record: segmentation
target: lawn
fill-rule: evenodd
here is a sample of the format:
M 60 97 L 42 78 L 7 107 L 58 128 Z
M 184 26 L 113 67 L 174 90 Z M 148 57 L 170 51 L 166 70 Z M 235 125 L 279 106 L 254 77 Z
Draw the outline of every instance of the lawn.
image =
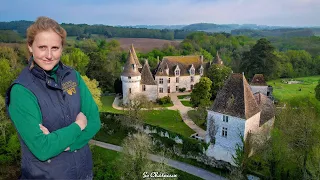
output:
M 112 105 L 113 102 L 115 98 L 115 96 L 102 96 L 101 99 L 103 105 L 101 110 L 99 111 L 102 112 L 108 112 L 118 114 L 122 114 L 123 112 L 122 110 L 118 110 L 113 108 Z
M 195 110 L 190 110 L 189 112 L 188 110 L 188 115 L 195 124 L 204 130 L 206 130 L 206 126 L 203 124 L 207 121 L 205 120 L 199 120 L 198 116 L 199 118 L 199 116 L 197 111 Z
M 191 105 L 190 101 L 180 101 L 183 105 L 188 107 L 192 107 L 192 103 Z
M 180 99 L 184 99 L 186 97 L 190 97 L 190 93 L 189 95 L 181 95 L 177 96 L 179 100 Z
M 157 126 L 182 135 L 186 137 L 190 137 L 191 134 L 196 133 L 191 129 L 183 122 L 181 117 L 178 111 L 170 110 L 151 110 L 153 111 L 148 111 L 144 112 L 144 122 L 152 125 Z
M 94 179 L 109 179 L 111 180 L 116 179 L 120 179 L 119 172 L 117 168 L 117 163 L 119 163 L 120 153 L 118 152 L 102 148 L 97 146 L 94 146 L 90 149 L 92 150 L 94 166 L 93 171 L 94 169 Z M 201 180 L 201 178 L 195 176 L 179 170 L 175 169 L 173 173 L 178 175 L 178 179 L 184 180 L 182 179 L 195 180 Z
M 315 99 L 315 92 L 314 90 L 318 82 L 319 79 L 320 81 L 320 76 L 312 76 L 310 77 L 296 78 L 293 80 L 300 81 L 302 82 L 299 84 L 287 84 L 282 82 L 281 83 L 282 79 L 273 80 L 268 82 L 269 85 L 273 86 L 273 94 L 277 101 L 278 100 L 281 105 L 284 103 L 290 104 L 293 106 L 298 106 L 305 100 L 310 100 L 311 103 L 316 107 L 319 112 L 320 110 L 320 103 L 319 101 Z

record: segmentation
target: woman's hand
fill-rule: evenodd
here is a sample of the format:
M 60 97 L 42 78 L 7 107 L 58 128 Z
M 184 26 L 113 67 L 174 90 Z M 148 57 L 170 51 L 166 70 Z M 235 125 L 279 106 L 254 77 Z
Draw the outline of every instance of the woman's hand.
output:
M 85 115 L 81 112 L 77 115 L 75 123 L 78 124 L 81 129 L 81 132 L 87 125 L 87 119 Z
M 39 124 L 41 131 L 42 129 L 43 134 L 48 135 L 50 132 L 46 127 L 41 124 Z M 68 151 L 71 149 L 68 147 L 63 151 Z
M 41 131 L 42 129 L 43 134 L 48 135 L 50 133 L 48 129 L 46 127 L 41 124 L 39 124 Z

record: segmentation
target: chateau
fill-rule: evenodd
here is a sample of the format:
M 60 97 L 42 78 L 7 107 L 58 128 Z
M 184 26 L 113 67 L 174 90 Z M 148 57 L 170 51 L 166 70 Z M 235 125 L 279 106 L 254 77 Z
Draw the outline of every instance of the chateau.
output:
M 211 63 L 203 63 L 203 56 L 165 56 L 158 64 L 154 74 L 152 74 L 147 60 L 145 62 L 143 66 L 141 65 L 134 49 L 133 44 L 129 51 L 128 58 L 123 70 L 121 77 L 123 93 L 123 102 L 124 104 L 128 103 L 131 98 L 138 94 L 143 94 L 147 96 L 150 100 L 154 101 L 158 98 L 162 97 L 167 96 L 171 93 L 179 92 L 179 90 L 191 91 L 196 83 L 198 83 L 201 77 L 208 68 Z M 218 54 L 217 55 L 213 63 L 223 64 Z

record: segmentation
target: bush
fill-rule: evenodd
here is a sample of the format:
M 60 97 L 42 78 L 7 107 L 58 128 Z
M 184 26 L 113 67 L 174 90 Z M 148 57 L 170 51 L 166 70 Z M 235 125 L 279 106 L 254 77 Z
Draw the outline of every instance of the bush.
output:
M 181 92 L 185 92 L 186 90 L 185 86 L 184 88 L 179 88 L 180 93 Z
M 168 96 L 166 96 L 162 98 L 158 98 L 156 101 L 157 103 L 161 105 L 165 104 L 169 104 L 172 103 L 171 98 Z

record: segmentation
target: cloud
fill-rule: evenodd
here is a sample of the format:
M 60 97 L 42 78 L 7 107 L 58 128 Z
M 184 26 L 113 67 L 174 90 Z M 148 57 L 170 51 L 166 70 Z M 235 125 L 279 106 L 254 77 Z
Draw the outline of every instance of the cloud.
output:
M 37 16 L 44 15 L 54 18 L 60 22 L 96 24 L 123 25 L 152 24 L 186 24 L 202 22 L 225 24 L 235 23 L 239 24 L 250 23 L 272 25 L 284 25 L 297 26 L 320 25 L 319 17 L 320 13 L 320 0 L 161 0 L 144 0 L 128 1 L 124 0 L 112 1 L 102 1 L 104 0 L 88 1 L 81 0 L 65 1 L 60 0 L 52 1 L 30 1 L 22 0 L 16 3 L 12 0 L 10 3 L 4 2 L 0 9 L 1 16 L 0 21 L 17 20 L 21 19 L 34 20 Z

